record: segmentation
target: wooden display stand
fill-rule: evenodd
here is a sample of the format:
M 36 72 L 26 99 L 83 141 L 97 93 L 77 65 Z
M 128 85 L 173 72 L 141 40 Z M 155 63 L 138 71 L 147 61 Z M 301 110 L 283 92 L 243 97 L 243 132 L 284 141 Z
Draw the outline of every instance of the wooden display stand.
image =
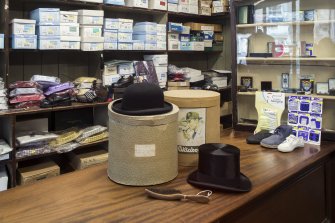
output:
M 188 142 L 183 141 L 182 137 L 178 139 L 178 149 L 179 153 L 178 157 L 179 161 L 179 165 L 184 166 L 197 166 L 198 156 L 198 149 L 197 147 L 204 143 L 220 143 L 220 94 L 216 92 L 212 91 L 198 90 L 175 90 L 171 91 L 167 91 L 164 93 L 166 101 L 177 105 L 180 109 L 178 121 L 179 121 L 179 128 L 182 122 L 188 121 L 182 119 L 185 118 L 185 114 L 190 117 L 191 115 L 196 116 L 195 113 L 199 113 L 199 120 L 205 125 L 202 134 L 205 137 L 201 140 L 198 140 L 195 138 L 187 140 Z M 188 130 L 184 128 L 183 133 L 178 134 L 188 134 L 184 132 Z M 192 136 L 196 136 L 195 131 Z M 200 116 L 204 115 L 204 117 Z

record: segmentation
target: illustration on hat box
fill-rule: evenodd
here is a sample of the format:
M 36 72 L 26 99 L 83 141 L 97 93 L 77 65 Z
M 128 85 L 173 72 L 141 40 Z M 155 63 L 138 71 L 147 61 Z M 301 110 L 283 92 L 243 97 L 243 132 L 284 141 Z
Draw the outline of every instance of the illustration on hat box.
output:
M 206 110 L 201 108 L 196 108 L 198 109 L 180 109 L 179 113 L 178 132 L 178 142 L 183 142 L 184 147 L 185 146 L 192 146 L 199 145 L 205 143 L 205 128 L 206 114 Z

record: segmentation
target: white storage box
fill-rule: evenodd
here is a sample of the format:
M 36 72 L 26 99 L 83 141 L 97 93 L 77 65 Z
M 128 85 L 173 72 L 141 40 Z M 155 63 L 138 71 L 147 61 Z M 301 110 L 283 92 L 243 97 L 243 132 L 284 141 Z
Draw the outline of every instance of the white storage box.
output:
M 166 35 L 166 24 L 158 24 L 156 25 L 157 35 Z
M 166 41 L 161 42 L 163 41 L 157 41 L 157 50 L 166 50 Z
M 60 9 L 58 8 L 40 8 L 33 10 L 30 14 L 30 18 L 36 20 L 36 21 L 38 24 L 39 25 L 59 25 L 60 23 Z
M 167 74 L 168 70 L 167 66 L 155 66 L 155 68 L 157 76 L 159 82 L 166 82 L 167 80 Z
M 157 35 L 157 41 L 162 42 L 164 42 L 165 41 L 166 43 L 166 35 Z
M 204 46 L 205 48 L 204 42 L 190 42 L 191 44 L 191 50 L 196 51 L 204 51 Z
M 153 61 L 155 67 L 158 66 L 163 66 L 167 67 L 168 65 L 168 55 L 166 54 L 163 54 L 159 55 L 144 55 L 144 60 L 150 61 L 149 60 Z
M 106 4 L 121 5 L 125 5 L 125 1 L 123 0 L 104 0 L 105 5 Z
M 138 40 L 133 40 L 133 50 L 145 50 L 145 46 L 144 41 Z
M 189 13 L 189 5 L 179 4 L 178 7 L 178 12 L 183 13 Z
M 196 5 L 189 5 L 189 13 L 192 14 L 198 14 L 198 6 Z
M 77 23 L 61 23 L 60 28 L 60 35 L 63 36 L 79 36 L 79 24 Z
M 138 22 L 140 23 L 136 23 L 133 29 L 134 29 L 134 32 L 152 32 L 157 33 L 157 23 L 149 22 Z
M 104 11 L 102 10 L 78 10 L 78 14 L 79 18 L 78 20 L 81 25 L 103 25 L 103 21 Z
M 126 6 L 132 7 L 147 8 L 148 8 L 148 0 L 125 0 L 126 4 Z
M 178 4 L 170 3 L 168 3 L 168 11 L 173 12 L 178 12 Z
M 104 28 L 107 29 L 113 29 L 118 30 L 124 32 L 132 32 L 133 30 L 133 20 L 131 19 L 118 19 L 106 18 L 104 24 Z
M 35 35 L 35 26 L 36 22 L 35 20 L 21 19 L 13 19 L 11 22 L 12 30 L 12 34 L 22 34 Z
M 134 68 L 134 64 L 131 62 L 129 63 L 122 63 L 117 66 L 117 71 L 119 75 L 127 75 L 134 74 L 135 72 Z
M 4 49 L 4 34 L 0 34 L 0 49 Z
M 197 6 L 198 8 L 199 3 L 198 5 L 198 0 L 188 0 L 188 4 L 190 5 Z
M 84 51 L 102 51 L 104 47 L 104 38 L 102 37 L 81 37 L 81 50 Z
M 37 34 L 41 36 L 60 36 L 60 27 L 59 25 L 53 26 L 55 25 L 40 25 L 38 26 L 37 27 Z
M 157 42 L 157 35 L 156 33 L 144 32 L 134 32 L 133 37 L 134 40 L 141 40 L 145 42 Z
M 176 51 L 180 50 L 180 42 L 177 40 L 168 40 L 168 50 L 178 50 Z
M 118 40 L 118 34 L 117 30 L 112 30 L 104 29 L 104 39 L 105 43 L 117 42 Z
M 155 42 L 145 42 L 145 50 L 157 50 L 157 43 Z
M 4 191 L 7 190 L 8 186 L 8 177 L 7 173 L 6 168 L 5 166 L 0 166 L 0 191 Z
M 104 50 L 117 50 L 118 49 L 117 46 L 118 45 L 117 42 L 105 42 L 104 45 Z
M 170 33 L 169 32 L 168 37 L 169 42 L 171 39 L 171 41 L 174 40 L 179 41 L 179 34 L 177 33 Z
M 179 5 L 183 5 L 181 4 L 185 5 L 188 5 L 189 4 L 189 0 L 180 0 L 178 1 Z
M 37 49 L 37 35 L 12 35 L 12 48 L 15 49 Z
M 118 32 L 118 42 L 132 42 L 133 38 L 133 33 L 129 32 Z
M 60 11 L 60 23 L 77 23 L 78 21 L 78 12 L 74 11 Z
M 151 9 L 166 10 L 167 10 L 167 0 L 149 0 L 149 8 Z
M 61 47 L 59 48 L 63 49 L 76 50 L 80 50 L 80 37 L 78 36 L 79 37 L 69 36 L 62 36 L 60 37 L 61 41 Z
M 102 26 L 93 26 L 87 25 L 83 25 L 81 26 L 80 27 L 80 36 L 83 37 L 101 37 L 102 35 Z
M 125 42 L 118 42 L 118 50 L 132 50 L 132 43 L 127 43 L 129 42 L 123 43 Z
M 56 50 L 61 48 L 60 45 L 60 36 L 39 36 L 38 39 L 38 49 L 43 50 Z
M 102 75 L 102 79 L 104 87 L 105 86 L 110 86 L 114 83 L 115 83 L 120 79 L 120 75 L 116 74 L 117 75 Z

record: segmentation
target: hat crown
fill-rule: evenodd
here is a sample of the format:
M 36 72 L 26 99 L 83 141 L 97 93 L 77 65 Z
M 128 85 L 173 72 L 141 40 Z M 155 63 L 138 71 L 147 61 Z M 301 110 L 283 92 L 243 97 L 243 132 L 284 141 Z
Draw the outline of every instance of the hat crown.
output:
M 198 163 L 199 172 L 206 175 L 219 178 L 231 179 L 235 179 L 239 177 L 240 173 L 240 153 L 239 149 L 231 145 L 219 144 L 204 144 L 199 147 L 199 165 Z
M 134 84 L 129 86 L 126 90 L 123 96 L 122 105 L 122 109 L 128 111 L 134 111 L 146 109 L 161 108 L 165 107 L 164 106 L 164 95 L 162 89 L 158 86 L 153 84 L 145 83 L 137 83 L 139 84 Z

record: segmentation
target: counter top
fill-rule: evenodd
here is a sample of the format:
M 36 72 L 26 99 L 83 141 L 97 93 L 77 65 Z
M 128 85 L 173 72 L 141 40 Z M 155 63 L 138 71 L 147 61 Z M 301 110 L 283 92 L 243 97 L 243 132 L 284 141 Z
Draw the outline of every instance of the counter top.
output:
M 145 187 L 137 187 L 125 186 L 114 183 L 107 177 L 107 165 L 105 164 L 47 179 L 31 185 L 22 186 L 0 193 L 0 222 L 156 222 L 211 222 L 217 220 L 242 207 L 251 201 L 271 191 L 299 172 L 325 159 L 335 151 L 335 144 L 331 142 L 323 142 L 321 148 L 309 145 L 298 149 L 291 153 L 281 153 L 274 149 L 266 149 L 256 145 L 249 145 L 244 142 L 248 133 L 226 131 L 222 133 L 221 142 L 234 145 L 241 149 L 241 172 L 248 176 L 252 182 L 253 186 L 252 190 L 247 193 L 214 192 L 209 204 L 202 204 L 186 201 L 164 201 L 151 199 L 146 196 L 144 192 Z M 180 167 L 178 177 L 170 182 L 162 185 L 180 190 L 185 194 L 195 194 L 202 190 L 189 185 L 186 181 L 188 174 L 196 169 L 196 167 Z

